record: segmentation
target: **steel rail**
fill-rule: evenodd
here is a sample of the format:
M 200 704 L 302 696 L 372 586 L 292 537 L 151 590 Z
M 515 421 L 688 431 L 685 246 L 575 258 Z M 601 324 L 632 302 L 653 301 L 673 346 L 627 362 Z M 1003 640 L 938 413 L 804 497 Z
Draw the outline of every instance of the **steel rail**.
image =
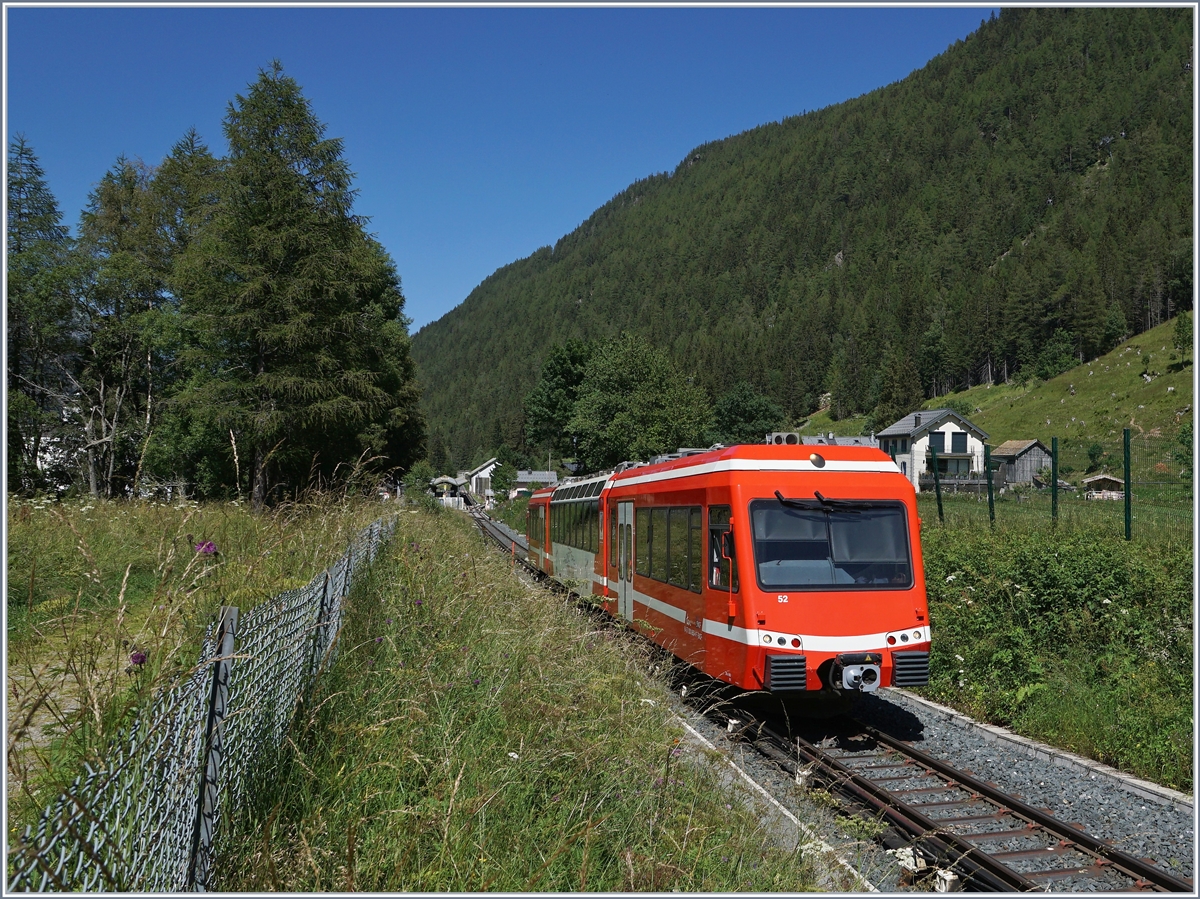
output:
M 957 769 L 938 759 L 861 722 L 855 722 L 876 741 L 951 779 L 960 785 L 1003 806 L 1018 817 L 1025 818 L 1050 833 L 1092 854 L 1107 860 L 1112 869 L 1119 871 L 1140 885 L 1152 885 L 1171 892 L 1193 892 L 1193 884 L 1114 847 L 1080 829 L 1059 820 L 1048 813 L 999 790 L 995 786 Z
M 940 829 L 935 822 L 879 786 L 801 738 L 794 737 L 794 744 L 800 757 L 808 765 L 825 770 L 837 788 L 877 811 L 900 831 L 920 839 L 922 846 L 939 862 L 963 873 L 964 883 L 982 891 L 1003 892 L 1042 891 L 1042 886 L 1001 863 L 957 835 Z M 796 764 L 788 753 L 793 744 L 768 727 L 763 727 L 760 732 L 768 738 L 768 743 L 755 742 L 755 747 L 786 768 Z

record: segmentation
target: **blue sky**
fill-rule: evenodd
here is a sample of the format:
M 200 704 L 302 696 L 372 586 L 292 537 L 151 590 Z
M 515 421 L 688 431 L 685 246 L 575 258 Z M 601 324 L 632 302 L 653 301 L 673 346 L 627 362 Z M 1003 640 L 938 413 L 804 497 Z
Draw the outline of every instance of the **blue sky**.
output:
M 696 145 L 851 98 L 907 76 L 972 31 L 993 11 L 989 7 L 707 9 L 703 8 L 509 9 L 435 8 L 36 8 L 6 7 L 6 139 L 22 132 L 38 156 L 68 225 L 74 226 L 92 188 L 121 154 L 156 165 L 192 125 L 218 156 L 227 151 L 221 124 L 229 103 L 276 57 L 301 85 L 330 136 L 341 138 L 360 193 L 356 208 L 391 254 L 400 274 L 414 331 L 450 310 L 495 269 L 554 242 L 634 180 L 673 168 Z

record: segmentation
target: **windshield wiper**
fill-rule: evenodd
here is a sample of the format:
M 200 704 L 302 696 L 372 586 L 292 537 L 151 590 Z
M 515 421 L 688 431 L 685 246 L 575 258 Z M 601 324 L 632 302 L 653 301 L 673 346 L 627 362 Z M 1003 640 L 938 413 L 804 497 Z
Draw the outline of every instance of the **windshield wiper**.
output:
M 787 498 L 783 496 L 779 490 L 774 490 L 775 496 L 782 504 L 802 509 L 811 509 L 818 508 L 824 511 L 858 512 L 873 505 L 869 502 L 826 499 L 819 491 L 814 490 L 815 500 Z

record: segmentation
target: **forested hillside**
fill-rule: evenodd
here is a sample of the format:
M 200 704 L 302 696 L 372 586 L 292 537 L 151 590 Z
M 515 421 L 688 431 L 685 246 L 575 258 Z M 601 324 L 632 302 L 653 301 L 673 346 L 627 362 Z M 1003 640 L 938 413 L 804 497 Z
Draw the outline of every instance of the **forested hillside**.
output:
M 1192 303 L 1192 9 L 1009 9 L 906 79 L 853 100 L 698 147 L 672 171 L 637 181 L 554 245 L 496 271 L 452 311 L 413 337 L 433 446 L 449 447 L 451 462 L 462 467 L 501 441 L 526 450 L 522 405 L 551 346 L 573 338 L 597 341 L 626 329 L 661 349 L 714 400 L 745 379 L 797 420 L 812 412 L 824 392 L 831 392 L 834 416 L 862 415 L 881 407 L 889 373 L 917 381 L 924 398 L 1036 371 L 1040 378 L 1108 350 L 1123 338 L 1159 324 Z

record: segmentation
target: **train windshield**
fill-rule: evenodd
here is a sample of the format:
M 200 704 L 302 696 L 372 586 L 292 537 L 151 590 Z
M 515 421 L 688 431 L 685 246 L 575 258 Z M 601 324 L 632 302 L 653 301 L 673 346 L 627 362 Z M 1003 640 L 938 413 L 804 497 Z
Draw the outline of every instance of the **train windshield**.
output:
M 750 505 L 756 569 L 760 586 L 766 589 L 787 588 L 845 588 L 898 589 L 912 587 L 913 580 L 905 508 L 901 503 L 885 503 L 840 501 L 832 503 L 809 500 L 754 500 Z

